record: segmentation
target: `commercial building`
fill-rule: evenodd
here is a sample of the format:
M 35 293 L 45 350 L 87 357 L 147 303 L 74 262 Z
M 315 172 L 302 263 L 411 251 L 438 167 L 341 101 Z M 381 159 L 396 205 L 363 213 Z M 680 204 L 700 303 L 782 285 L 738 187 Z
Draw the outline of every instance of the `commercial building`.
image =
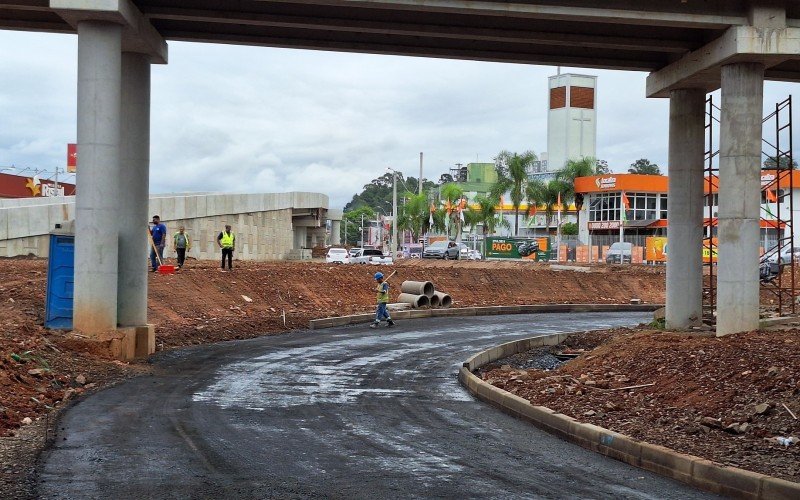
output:
M 60 182 L 56 183 L 55 180 L 41 179 L 37 174 L 30 177 L 25 176 L 0 173 L 0 198 L 27 198 L 69 196 L 75 194 L 75 185 L 73 184 Z
M 616 241 L 624 240 L 644 249 L 648 237 L 669 237 L 668 228 L 669 203 L 668 196 L 669 176 L 626 174 L 611 174 L 578 178 L 575 183 L 575 191 L 584 195 L 584 204 L 579 215 L 579 240 L 581 244 L 607 246 Z M 762 251 L 772 249 L 782 237 L 787 237 L 792 232 L 797 245 L 800 246 L 800 227 L 788 223 L 800 209 L 800 172 L 791 176 L 784 174 L 777 183 L 775 170 L 761 170 L 760 246 Z M 719 180 L 715 177 L 705 179 L 704 237 L 715 237 L 717 233 L 719 198 L 718 190 Z

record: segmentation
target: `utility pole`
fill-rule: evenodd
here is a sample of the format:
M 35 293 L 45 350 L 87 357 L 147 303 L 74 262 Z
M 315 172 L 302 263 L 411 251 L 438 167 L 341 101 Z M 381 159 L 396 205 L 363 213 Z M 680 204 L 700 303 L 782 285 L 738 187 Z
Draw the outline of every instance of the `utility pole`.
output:
M 59 196 L 59 185 L 58 183 L 59 167 L 56 167 L 55 170 L 54 186 L 55 188 L 55 196 Z
M 398 259 L 397 254 L 397 240 L 398 230 L 397 203 L 397 191 L 396 187 L 397 173 L 396 171 L 392 170 L 393 174 L 393 210 L 392 233 L 391 241 L 392 243 L 392 248 L 391 255 L 394 260 Z
M 348 243 L 347 239 L 348 233 L 348 223 L 349 221 L 347 217 L 345 215 L 344 220 L 345 224 L 344 235 L 344 244 L 346 247 Z
M 420 170 L 419 177 L 418 190 L 418 194 L 422 195 L 423 181 L 423 152 L 420 152 Z
M 364 246 L 364 215 L 363 212 L 361 216 L 360 237 L 360 247 L 363 248 Z

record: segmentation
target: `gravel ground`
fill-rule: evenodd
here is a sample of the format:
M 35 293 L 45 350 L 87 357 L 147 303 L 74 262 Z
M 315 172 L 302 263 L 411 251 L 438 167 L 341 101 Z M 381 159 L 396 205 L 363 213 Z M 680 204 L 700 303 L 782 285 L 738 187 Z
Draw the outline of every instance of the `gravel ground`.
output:
M 721 338 L 641 329 L 616 329 L 570 336 L 565 347 L 587 351 L 576 359 L 550 371 L 524 368 L 526 355 L 535 360 L 541 359 L 542 353 L 539 349 L 497 362 L 478 373 L 483 379 L 505 390 L 578 419 L 649 442 L 725 464 L 800 482 L 800 440 L 789 447 L 778 444 L 776 437 L 800 438 L 800 424 L 788 411 L 800 416 L 800 331 L 793 329 L 739 334 Z M 620 388 L 644 385 L 624 391 Z

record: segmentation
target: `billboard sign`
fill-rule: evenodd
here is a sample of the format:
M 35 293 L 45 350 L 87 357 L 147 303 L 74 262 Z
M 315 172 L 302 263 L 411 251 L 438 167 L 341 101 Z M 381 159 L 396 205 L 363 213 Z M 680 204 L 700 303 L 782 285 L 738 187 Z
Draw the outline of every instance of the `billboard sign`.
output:
M 646 260 L 652 262 L 667 262 L 667 237 L 646 237 Z
M 548 260 L 550 247 L 549 237 L 526 238 L 522 237 L 486 237 L 486 257 L 491 258 L 514 259 L 539 260 Z
M 75 173 L 77 165 L 77 144 L 67 144 L 67 167 L 66 169 L 68 173 Z

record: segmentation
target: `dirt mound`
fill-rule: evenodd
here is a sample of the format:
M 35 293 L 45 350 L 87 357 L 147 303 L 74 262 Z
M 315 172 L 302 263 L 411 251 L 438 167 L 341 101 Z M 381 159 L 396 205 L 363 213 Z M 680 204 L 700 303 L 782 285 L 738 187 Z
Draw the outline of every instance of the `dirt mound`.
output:
M 503 369 L 496 366 L 480 373 L 484 379 L 498 387 L 573 417 L 649 442 L 731 465 L 800 482 L 800 443 L 783 447 L 774 437 L 800 437 L 800 424 L 783 405 L 800 416 L 800 337 L 797 331 L 753 332 L 718 338 L 684 334 L 620 329 L 605 332 L 573 335 L 565 344 L 574 350 L 585 349 L 584 354 L 552 371 Z M 507 362 L 518 363 L 527 356 L 519 356 Z M 619 389 L 632 386 L 644 386 L 626 390 Z
M 180 273 L 172 275 L 149 274 L 149 320 L 156 325 L 156 342 L 160 349 L 251 337 L 307 327 L 309 319 L 372 311 L 374 306 L 373 275 L 379 267 L 366 265 L 332 265 L 316 262 L 236 262 L 234 272 L 220 272 L 216 263 L 190 260 Z M 18 427 L 26 416 L 33 419 L 76 394 L 146 369 L 146 364 L 122 364 L 105 358 L 79 337 L 43 328 L 46 279 L 46 259 L 0 259 L 0 356 L 0 436 Z M 396 297 L 402 280 L 429 280 L 452 295 L 456 306 L 573 302 L 625 303 L 634 296 L 649 302 L 663 302 L 664 275 L 644 267 L 595 268 L 592 273 L 550 270 L 545 264 L 499 262 L 469 262 L 407 260 L 392 267 L 399 272 L 393 280 L 392 298 Z

